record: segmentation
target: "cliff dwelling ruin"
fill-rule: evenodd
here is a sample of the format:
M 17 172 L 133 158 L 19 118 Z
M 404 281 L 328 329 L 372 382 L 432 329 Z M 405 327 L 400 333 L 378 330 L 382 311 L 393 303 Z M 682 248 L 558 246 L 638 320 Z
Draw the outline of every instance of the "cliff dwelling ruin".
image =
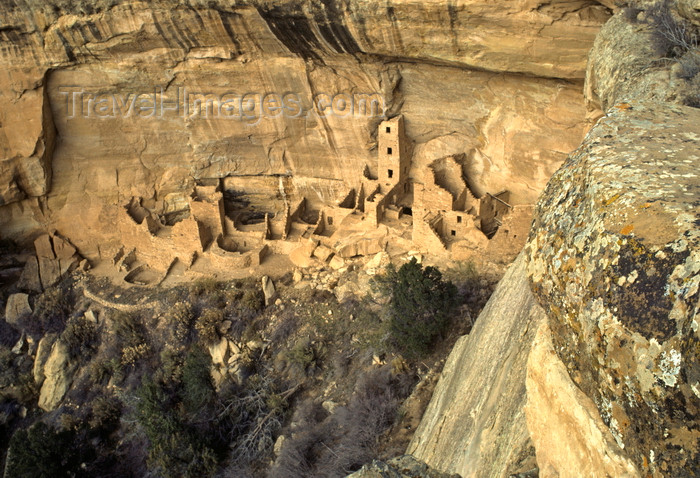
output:
M 386 250 L 390 241 L 402 252 L 422 251 L 456 260 L 463 260 L 484 251 L 496 235 L 501 248 L 515 239 L 519 230 L 523 241 L 532 209 L 529 205 L 510 205 L 508 190 L 476 196 L 465 179 L 463 157 L 453 155 L 435 159 L 425 168 L 414 167 L 412 142 L 405 132 L 403 116 L 399 115 L 381 122 L 377 130 L 377 163 L 365 166 L 358 181 L 333 203 L 314 204 L 305 197 L 290 199 L 281 176 L 278 196 L 258 200 L 249 192 L 240 192 L 241 179 L 234 176 L 198 180 L 181 211 L 167 211 L 164 202 L 135 197 L 126 205 L 118 225 L 123 245 L 112 261 L 128 282 L 142 284 L 159 282 L 175 269 L 216 272 L 256 268 L 273 255 L 286 256 L 294 267 L 326 266 L 340 270 L 351 258 L 371 255 Z

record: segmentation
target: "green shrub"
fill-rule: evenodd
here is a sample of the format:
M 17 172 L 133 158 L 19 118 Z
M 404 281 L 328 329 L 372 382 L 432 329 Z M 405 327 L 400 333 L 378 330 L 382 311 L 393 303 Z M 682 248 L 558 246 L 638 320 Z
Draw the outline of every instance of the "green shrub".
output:
M 111 374 L 110 360 L 101 359 L 101 360 L 96 359 L 90 362 L 87 369 L 89 378 L 91 383 L 95 385 L 101 385 L 105 383 L 108 378 Z
M 206 439 L 197 436 L 191 432 L 187 424 L 178 413 L 178 406 L 177 395 L 166 389 L 164 385 L 146 377 L 138 392 L 137 413 L 137 420 L 144 430 L 149 441 L 148 466 L 157 475 L 169 478 L 195 478 L 212 476 L 216 468 L 216 457 L 213 451 L 206 445 Z
M 251 312 L 258 312 L 262 310 L 264 306 L 264 295 L 261 289 L 256 287 L 257 288 L 250 288 L 245 290 L 241 299 L 240 300 L 241 307 L 246 311 Z
M 184 351 L 177 348 L 167 347 L 162 350 L 160 355 L 161 365 L 156 372 L 157 379 L 164 383 L 181 383 L 184 361 Z
M 16 378 L 16 370 L 14 366 L 15 354 L 13 354 L 10 348 L 6 347 L 0 346 L 0 388 L 11 386 Z
M 81 476 L 80 460 L 72 444 L 74 435 L 68 431 L 58 431 L 40 421 L 27 430 L 18 430 L 12 437 L 10 441 L 5 477 L 10 478 L 23 478 L 27 477 L 42 478 Z
M 195 327 L 201 341 L 206 345 L 212 345 L 218 342 L 221 338 L 219 329 L 224 319 L 224 314 L 222 310 L 212 308 L 204 311 L 200 317 L 196 320 Z
M 21 334 L 5 321 L 0 319 L 0 347 L 13 347 L 20 338 Z
M 211 377 L 210 371 L 212 362 L 209 354 L 202 347 L 194 346 L 185 357 L 182 374 L 182 401 L 186 412 L 191 415 L 197 415 L 199 411 L 210 405 L 213 401 L 215 397 L 214 388 Z
M 135 346 L 128 346 L 122 349 L 121 365 L 127 367 L 134 366 L 143 358 L 148 355 L 151 350 L 149 345 L 145 343 L 140 344 Z
M 88 374 L 91 382 L 96 385 L 102 385 L 112 377 L 117 384 L 123 380 L 124 376 L 123 366 L 120 358 L 115 358 L 108 359 L 96 359 L 91 361 L 88 366 Z
M 295 425 L 293 433 L 284 443 L 268 475 L 271 478 L 304 477 L 309 476 L 345 476 L 376 457 L 378 441 L 397 419 L 399 405 L 410 393 L 413 383 L 413 377 L 392 374 L 391 367 L 386 366 L 365 373 L 359 377 L 353 393 L 346 407 L 339 407 L 329 416 L 318 403 L 306 402 L 299 407 L 293 418 Z
M 66 324 L 66 320 L 71 310 L 70 301 L 68 295 L 61 287 L 55 286 L 44 291 L 36 300 L 33 314 L 34 320 L 29 324 L 30 333 L 61 332 L 64 328 Z
M 135 347 L 148 342 L 147 334 L 144 326 L 139 316 L 135 314 L 122 312 L 116 312 L 113 317 L 113 330 L 121 347 L 123 348 L 130 347 Z
M 0 401 L 7 399 L 15 400 L 20 403 L 28 406 L 36 400 L 38 393 L 38 387 L 34 379 L 32 369 L 32 361 L 25 356 L 21 355 L 16 355 L 8 348 L 0 346 Z
M 147 359 L 153 350 L 147 331 L 140 316 L 132 313 L 117 312 L 112 318 L 112 326 L 116 339 L 115 345 L 116 349 L 109 355 L 113 358 L 117 358 L 117 367 L 123 374 L 125 370 L 137 368 L 149 363 Z
M 122 403 L 116 397 L 110 396 L 101 396 L 93 401 L 92 406 L 91 415 L 88 422 L 91 428 L 108 432 L 113 431 L 118 425 L 121 414 Z
M 184 344 L 188 342 L 193 328 L 195 316 L 190 304 L 185 302 L 178 302 L 169 310 L 166 317 L 169 325 L 172 331 L 173 337 L 176 343 L 180 344 Z
M 248 464 L 263 457 L 272 450 L 276 436 L 280 428 L 287 405 L 286 398 L 287 394 L 280 394 L 272 378 L 255 374 L 249 378 L 244 388 L 237 390 L 234 395 L 223 398 L 222 405 L 230 422 L 230 438 L 231 460 L 236 466 L 243 467 Z
M 457 290 L 452 282 L 442 280 L 442 276 L 439 270 L 433 267 L 423 268 L 414 258 L 397 269 L 390 263 L 385 275 L 379 278 L 378 282 L 382 288 L 390 293 L 391 336 L 401 352 L 407 356 L 414 357 L 426 355 L 437 337 L 445 330 L 457 304 Z
M 296 342 L 294 346 L 286 353 L 286 357 L 290 364 L 303 372 L 311 372 L 315 369 L 321 367 L 326 354 L 326 349 L 322 344 L 314 343 L 308 338 L 302 338 Z
M 672 12 L 671 0 L 662 0 L 649 7 L 646 11 L 646 21 L 652 28 L 652 36 L 658 49 L 670 57 L 677 57 L 689 51 L 697 51 L 700 46 L 700 33 L 694 25 Z
M 99 342 L 99 336 L 96 324 L 85 317 L 73 317 L 68 322 L 64 330 L 61 335 L 61 340 L 67 345 L 69 354 L 73 359 L 79 358 L 86 361 L 97 349 Z
M 196 280 L 191 284 L 190 289 L 190 293 L 194 296 L 198 296 L 207 295 L 211 294 L 215 292 L 219 289 L 219 282 L 212 277 L 204 277 Z

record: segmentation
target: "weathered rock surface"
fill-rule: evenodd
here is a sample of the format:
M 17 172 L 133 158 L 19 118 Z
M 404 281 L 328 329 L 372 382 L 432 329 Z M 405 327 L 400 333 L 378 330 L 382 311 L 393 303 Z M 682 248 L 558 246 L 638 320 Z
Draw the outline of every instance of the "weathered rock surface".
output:
M 459 63 L 492 71 L 516 71 L 535 75 L 565 78 L 580 78 L 585 66 L 585 55 L 598 27 L 610 15 L 602 2 L 583 1 L 473 2 L 450 5 L 442 2 L 423 4 L 413 1 L 399 1 L 387 7 L 368 0 L 319 4 L 302 0 L 286 2 L 240 2 L 234 10 L 224 2 L 194 2 L 185 6 L 170 0 L 125 3 L 103 0 L 86 5 L 54 1 L 32 0 L 21 4 L 5 4 L 0 12 L 5 24 L 14 28 L 14 49 L 2 53 L 18 62 L 59 65 L 89 60 L 93 57 L 104 59 L 124 51 L 140 52 L 158 48 L 176 50 L 200 58 L 223 57 L 236 59 L 255 52 L 255 48 L 293 53 L 304 58 L 315 58 L 346 53 L 417 58 Z
M 38 406 L 46 411 L 51 411 L 57 407 L 72 384 L 74 374 L 77 366 L 71 361 L 67 345 L 59 339 L 53 345 L 51 351 L 44 367 L 43 374 L 45 378 L 39 394 Z
M 27 294 L 17 293 L 9 296 L 7 302 L 5 312 L 5 318 L 6 322 L 12 325 L 16 325 L 21 318 L 31 314 L 32 310 L 28 300 L 29 296 Z
M 228 363 L 229 355 L 229 340 L 223 336 L 219 341 L 219 342 L 209 346 L 208 348 L 212 359 L 212 366 L 223 366 Z
M 531 260 L 527 269 L 537 298 L 548 313 L 554 347 L 572 379 L 593 402 L 617 442 L 643 475 L 681 477 L 698 475 L 700 459 L 700 330 L 698 323 L 700 276 L 700 180 L 698 173 L 700 130 L 700 109 L 646 101 L 614 106 L 588 135 L 586 140 L 551 180 L 539 202 L 528 246 Z
M 388 7 L 368 1 L 332 2 L 196 2 L 183 5 L 175 1 L 129 2 L 100 1 L 87 4 L 33 0 L 0 5 L 0 110 L 9 117 L 0 117 L 0 198 L 0 226 L 6 235 L 23 239 L 48 226 L 64 233 L 88 259 L 112 259 L 119 249 L 125 205 L 138 196 L 163 215 L 183 213 L 196 180 L 229 177 L 256 198 L 282 196 L 259 204 L 272 214 L 283 213 L 279 204 L 308 196 L 311 206 L 337 200 L 358 184 L 364 165 L 374 165 L 378 118 L 361 114 L 324 116 L 314 113 L 312 99 L 318 94 L 376 93 L 384 97 L 387 114 L 404 113 L 408 135 L 416 141 L 416 166 L 448 154 L 463 154 L 464 166 L 477 188 L 494 192 L 508 187 L 519 204 L 533 203 L 547 179 L 580 140 L 586 127 L 580 92 L 588 50 L 608 11 L 603 5 L 585 0 L 546 2 L 395 2 Z M 192 93 L 296 92 L 305 112 L 298 117 L 261 118 L 259 109 L 250 120 L 233 120 L 209 114 L 169 114 L 147 118 L 137 114 L 98 114 L 95 100 L 73 103 L 73 93 L 116 95 L 127 112 L 128 95 L 152 93 L 171 101 L 186 88 Z M 60 138 L 51 148 L 52 124 Z
M 504 276 L 469 334 L 458 341 L 445 364 L 441 377 L 407 452 L 437 469 L 457 473 L 465 477 L 499 477 L 536 468 L 532 446 L 524 416 L 527 359 L 537 327 L 546 317 L 532 295 L 526 273 L 526 258 L 522 253 Z
M 19 97 L 14 97 L 11 91 L 7 91 L 17 80 L 8 70 L 0 74 L 0 110 L 0 205 L 18 201 L 30 197 L 38 197 L 46 195 L 50 191 L 52 169 L 51 168 L 56 133 L 46 88 L 43 85 L 43 78 L 36 78 L 36 83 L 30 91 L 22 91 Z
M 575 477 L 634 477 L 641 476 L 638 471 L 615 441 L 610 429 L 606 426 L 594 404 L 571 380 L 564 365 L 555 352 L 552 343 L 551 333 L 546 321 L 541 321 L 528 359 L 527 376 L 527 403 L 525 411 L 528 429 L 535 447 L 540 478 L 566 476 Z
M 81 257 L 69 241 L 61 236 L 53 234 L 42 234 L 34 240 L 34 248 L 36 252 L 36 257 L 30 257 L 27 261 L 17 284 L 22 289 L 34 292 L 39 292 L 54 285 L 69 272 L 78 267 Z
M 691 31 L 692 26 L 674 22 L 672 15 L 669 20 L 664 20 L 668 26 L 655 25 L 645 10 L 631 16 L 620 12 L 609 20 L 602 28 L 594 43 L 590 55 L 587 69 L 585 93 L 589 108 L 605 111 L 617 103 L 633 101 L 656 101 L 700 107 L 700 54 L 696 43 L 695 50 L 683 51 L 667 39 L 669 35 L 684 36 L 674 29 L 687 31 L 689 38 L 700 33 Z M 647 2 L 648 5 L 658 2 Z
M 38 386 L 42 385 L 46 376 L 44 371 L 47 361 L 51 354 L 53 346 L 57 339 L 57 335 L 53 333 L 48 333 L 39 341 L 34 362 L 33 371 L 34 380 Z
M 264 275 L 261 279 L 261 284 L 262 290 L 264 297 L 264 301 L 266 306 L 270 305 L 276 297 L 276 291 L 274 283 L 270 277 Z
M 444 473 L 432 469 L 425 464 L 408 455 L 404 455 L 390 460 L 386 462 L 374 461 L 370 464 L 364 466 L 356 472 L 349 475 L 347 478 L 459 478 L 460 475 Z

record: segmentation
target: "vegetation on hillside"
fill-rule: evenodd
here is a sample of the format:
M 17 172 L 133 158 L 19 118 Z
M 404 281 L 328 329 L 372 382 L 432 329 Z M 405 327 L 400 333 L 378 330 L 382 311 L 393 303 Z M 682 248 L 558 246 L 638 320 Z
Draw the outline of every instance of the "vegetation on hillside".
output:
M 329 290 L 295 287 L 289 275 L 276 282 L 280 301 L 266 308 L 259 283 L 255 279 L 225 282 L 205 279 L 170 289 L 144 290 L 151 305 L 136 313 L 96 306 L 79 292 L 83 284 L 105 293 L 115 286 L 84 276 L 80 283 L 71 278 L 31 299 L 34 313 L 14 328 L 0 320 L 0 443 L 7 477 L 41 476 L 270 477 L 344 476 L 374 458 L 384 458 L 402 452 L 406 438 L 392 435 L 406 417 L 406 404 L 419 378 L 444 356 L 457 334 L 467 332 L 471 314 L 458 304 L 474 305 L 473 276 L 455 286 L 437 270 L 412 261 L 377 278 L 381 291 L 370 291 L 366 297 L 339 302 Z M 43 339 L 63 342 L 70 365 L 71 386 L 57 409 L 44 413 L 37 406 L 41 384 L 35 381 L 37 344 Z M 139 289 L 118 290 L 127 305 L 143 302 L 137 295 Z M 25 346 L 12 350 L 23 332 Z

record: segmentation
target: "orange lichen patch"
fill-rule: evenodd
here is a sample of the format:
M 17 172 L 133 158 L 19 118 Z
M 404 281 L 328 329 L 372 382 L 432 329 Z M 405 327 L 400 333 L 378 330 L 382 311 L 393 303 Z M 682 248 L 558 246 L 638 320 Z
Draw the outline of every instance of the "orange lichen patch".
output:
M 652 206 L 652 204 L 648 202 L 639 207 L 643 208 L 641 209 L 646 209 Z
M 628 103 L 621 103 L 615 106 L 615 107 L 621 110 L 626 110 L 633 109 L 631 105 Z
M 634 225 L 633 224 L 629 224 L 621 229 L 620 232 L 622 235 L 626 235 L 630 234 L 633 230 L 634 229 Z
M 611 204 L 617 200 L 621 195 L 622 194 L 618 193 L 603 202 L 604 206 L 607 206 Z

